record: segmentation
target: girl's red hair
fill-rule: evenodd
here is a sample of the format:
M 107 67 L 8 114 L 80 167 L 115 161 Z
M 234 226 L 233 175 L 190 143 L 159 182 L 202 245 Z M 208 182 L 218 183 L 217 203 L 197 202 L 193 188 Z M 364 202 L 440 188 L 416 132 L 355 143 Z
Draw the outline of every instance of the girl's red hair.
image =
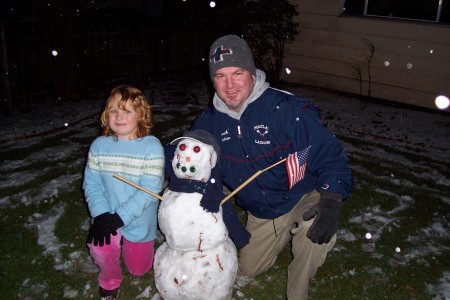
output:
M 122 110 L 125 110 L 126 104 L 129 103 L 132 108 L 138 113 L 138 124 L 137 129 L 135 132 L 135 138 L 141 138 L 151 134 L 153 126 L 153 117 L 152 110 L 144 94 L 138 88 L 128 85 L 121 85 L 112 90 L 108 98 L 100 119 L 102 128 L 102 135 L 107 136 L 117 136 L 110 128 L 108 120 L 108 113 L 113 105 L 116 94 L 120 96 L 117 106 Z

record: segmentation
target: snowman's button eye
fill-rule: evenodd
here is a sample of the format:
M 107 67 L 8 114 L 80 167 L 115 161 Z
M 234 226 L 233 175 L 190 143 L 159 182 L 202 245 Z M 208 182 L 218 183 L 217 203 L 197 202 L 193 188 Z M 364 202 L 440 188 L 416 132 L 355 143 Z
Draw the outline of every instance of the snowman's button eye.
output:
M 196 171 L 196 168 L 192 166 L 190 168 L 190 172 L 193 173 Z
M 180 163 L 177 163 L 176 166 L 177 169 L 181 168 L 180 167 Z
M 186 172 L 187 170 L 188 169 L 184 166 L 181 168 L 182 172 Z
M 195 153 L 199 153 L 201 149 L 199 146 L 195 146 L 193 150 L 194 150 Z
M 180 144 L 179 147 L 180 150 L 183 151 L 187 148 L 186 144 Z

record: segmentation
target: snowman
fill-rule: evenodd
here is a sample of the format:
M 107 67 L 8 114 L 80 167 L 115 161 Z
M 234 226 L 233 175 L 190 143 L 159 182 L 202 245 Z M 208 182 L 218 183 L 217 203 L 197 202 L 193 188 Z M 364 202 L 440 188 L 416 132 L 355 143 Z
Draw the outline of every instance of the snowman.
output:
M 160 228 L 165 237 L 165 242 L 156 250 L 154 263 L 155 283 L 161 297 L 166 300 L 193 299 L 197 300 L 206 299 L 211 300 L 230 299 L 238 267 L 236 246 L 230 238 L 227 226 L 233 231 L 241 225 L 229 221 L 231 215 L 227 205 L 221 206 L 220 202 L 223 197 L 221 181 L 216 175 L 216 165 L 220 151 L 214 137 L 204 130 L 186 131 L 183 137 L 173 140 L 170 145 L 176 145 L 174 157 L 171 163 L 173 172 L 168 189 L 164 192 L 158 215 L 158 220 Z M 249 238 L 244 232 L 245 245 Z M 243 227 L 238 229 L 242 232 Z

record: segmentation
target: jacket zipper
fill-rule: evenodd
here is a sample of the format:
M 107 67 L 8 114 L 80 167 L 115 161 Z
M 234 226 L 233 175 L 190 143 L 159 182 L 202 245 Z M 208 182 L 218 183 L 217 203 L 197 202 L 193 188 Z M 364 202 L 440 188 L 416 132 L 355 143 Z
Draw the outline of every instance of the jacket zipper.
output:
M 242 138 L 242 134 L 240 124 L 237 125 L 238 138 L 241 139 Z

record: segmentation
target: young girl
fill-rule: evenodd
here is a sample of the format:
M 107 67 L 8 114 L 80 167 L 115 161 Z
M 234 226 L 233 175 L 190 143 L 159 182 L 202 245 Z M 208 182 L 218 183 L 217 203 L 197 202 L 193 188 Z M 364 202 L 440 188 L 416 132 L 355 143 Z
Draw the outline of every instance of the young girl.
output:
M 93 219 L 87 242 L 94 262 L 100 269 L 98 279 L 100 296 L 104 299 L 115 299 L 123 278 L 120 263 L 121 250 L 125 266 L 131 274 L 140 276 L 148 272 L 152 267 L 157 226 L 157 210 L 159 200 L 113 177 L 115 173 L 155 193 L 160 193 L 163 183 L 164 151 L 160 141 L 150 133 L 153 126 L 151 108 L 142 92 L 137 88 L 130 86 L 119 86 L 112 90 L 101 117 L 102 135 L 94 140 L 90 147 L 87 165 L 85 169 L 83 187 L 90 214 Z

